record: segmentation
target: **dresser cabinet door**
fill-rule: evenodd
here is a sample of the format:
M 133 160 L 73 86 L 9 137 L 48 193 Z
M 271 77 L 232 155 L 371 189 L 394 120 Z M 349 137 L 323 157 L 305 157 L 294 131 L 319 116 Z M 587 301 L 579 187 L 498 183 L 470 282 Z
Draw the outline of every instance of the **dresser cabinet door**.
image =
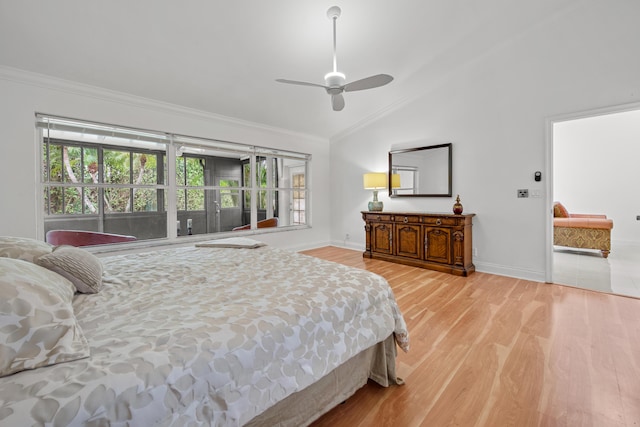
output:
M 420 225 L 406 224 L 397 224 L 395 236 L 396 236 L 396 255 L 411 258 L 422 259 L 422 235 L 421 237 L 422 228 Z
M 371 226 L 371 250 L 374 252 L 388 254 L 392 254 L 392 224 L 380 224 L 372 223 Z
M 452 247 L 451 244 L 451 229 L 445 228 L 429 227 L 425 227 L 425 237 L 424 241 L 425 259 L 429 261 L 437 262 L 447 264 L 451 264 Z

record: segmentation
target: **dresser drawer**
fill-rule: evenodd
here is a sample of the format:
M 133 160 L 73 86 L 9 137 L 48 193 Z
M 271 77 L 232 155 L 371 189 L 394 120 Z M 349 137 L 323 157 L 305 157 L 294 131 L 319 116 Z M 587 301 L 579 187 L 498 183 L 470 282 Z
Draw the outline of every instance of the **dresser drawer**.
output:
M 417 224 L 421 223 L 421 217 L 417 215 L 395 215 L 393 219 L 395 223 L 409 223 L 413 224 L 413 223 Z
M 460 218 L 442 217 L 423 217 L 423 224 L 429 225 L 433 225 L 454 226 L 459 224 L 461 220 Z
M 387 222 L 392 220 L 392 216 L 388 214 L 372 213 L 366 213 L 364 216 L 365 221 L 387 221 Z

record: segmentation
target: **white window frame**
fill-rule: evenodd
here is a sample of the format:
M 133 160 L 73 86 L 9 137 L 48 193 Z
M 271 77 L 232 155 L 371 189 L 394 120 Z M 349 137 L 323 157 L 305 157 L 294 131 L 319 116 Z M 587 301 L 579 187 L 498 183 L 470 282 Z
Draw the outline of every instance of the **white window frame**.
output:
M 58 183 L 44 180 L 42 167 L 44 159 L 42 147 L 48 132 L 54 129 L 59 132 L 78 132 L 83 128 L 87 130 L 87 144 L 102 144 L 96 141 L 89 141 L 96 135 L 103 139 L 116 138 L 128 138 L 132 144 L 145 144 L 147 138 L 150 144 L 155 144 L 155 149 L 163 145 L 166 155 L 166 172 L 167 182 L 149 187 L 163 189 L 167 204 L 166 218 L 167 224 L 166 237 L 155 238 L 126 244 L 129 245 L 144 241 L 147 246 L 152 245 L 154 241 L 162 240 L 165 245 L 167 240 L 177 240 L 177 230 L 175 226 L 178 214 L 177 210 L 176 191 L 179 187 L 176 181 L 176 158 L 181 152 L 192 150 L 192 152 L 212 152 L 225 151 L 245 155 L 250 159 L 251 168 L 254 172 L 256 165 L 256 157 L 272 157 L 295 160 L 305 166 L 305 189 L 307 197 L 307 210 L 310 205 L 310 183 L 309 174 L 311 162 L 311 155 L 307 154 L 213 139 L 193 137 L 157 131 L 152 131 L 74 119 L 38 113 L 36 117 L 37 174 L 38 178 L 37 209 L 38 234 L 44 239 L 45 222 L 44 203 L 44 187 Z M 282 192 L 293 191 L 292 188 L 280 187 L 276 188 L 270 179 L 265 188 L 257 188 L 255 173 L 252 173 L 251 185 L 238 187 L 238 190 L 250 191 L 252 203 L 251 210 L 251 232 L 257 231 L 257 209 L 255 205 L 258 190 L 267 190 L 271 196 L 275 191 Z M 298 228 L 311 228 L 310 216 L 307 212 L 305 224 L 292 226 Z M 261 229 L 261 232 L 283 231 L 280 225 L 272 230 Z M 226 232 L 208 234 L 199 234 L 210 239 L 212 235 L 218 236 Z M 219 189 L 215 186 L 189 187 L 190 188 Z M 102 187 L 114 188 L 113 184 L 101 184 Z M 122 144 L 120 140 L 120 144 L 127 148 L 132 147 Z M 89 186 L 86 182 L 80 186 Z M 65 140 L 65 137 L 55 139 Z

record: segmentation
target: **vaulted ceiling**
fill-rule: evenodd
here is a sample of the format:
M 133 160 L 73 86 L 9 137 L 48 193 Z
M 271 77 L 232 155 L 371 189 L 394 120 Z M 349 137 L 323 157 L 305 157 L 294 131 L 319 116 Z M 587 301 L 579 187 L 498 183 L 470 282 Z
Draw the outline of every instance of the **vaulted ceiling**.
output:
M 225 0 L 125 0 L 103 1 L 71 0 L 0 0 L 0 65 L 121 92 L 239 119 L 327 138 L 333 137 L 368 122 L 426 92 L 452 71 L 469 63 L 501 44 L 512 40 L 538 23 L 563 11 L 578 0 L 398 0 L 330 0 Z M 332 5 L 341 6 L 342 14 L 337 23 L 338 70 L 346 74 L 348 82 L 379 73 L 394 75 L 394 81 L 384 87 L 345 94 L 346 106 L 340 113 L 331 109 L 330 98 L 322 88 L 288 85 L 275 82 L 277 78 L 323 83 L 324 74 L 332 70 L 332 24 L 325 14 Z

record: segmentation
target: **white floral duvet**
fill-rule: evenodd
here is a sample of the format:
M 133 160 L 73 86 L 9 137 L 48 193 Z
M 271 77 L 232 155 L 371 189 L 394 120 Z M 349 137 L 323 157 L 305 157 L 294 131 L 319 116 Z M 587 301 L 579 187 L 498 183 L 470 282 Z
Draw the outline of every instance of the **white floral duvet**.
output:
M 402 349 L 408 349 L 408 334 L 390 287 L 381 276 L 311 257 L 265 246 L 252 249 L 184 248 L 103 258 L 107 280 L 98 294 L 77 294 L 73 302 L 75 314 L 92 350 L 89 358 L 21 372 L 0 379 L 0 426 L 110 426 L 193 425 L 240 426 L 287 396 L 308 386 L 356 354 L 393 334 Z

